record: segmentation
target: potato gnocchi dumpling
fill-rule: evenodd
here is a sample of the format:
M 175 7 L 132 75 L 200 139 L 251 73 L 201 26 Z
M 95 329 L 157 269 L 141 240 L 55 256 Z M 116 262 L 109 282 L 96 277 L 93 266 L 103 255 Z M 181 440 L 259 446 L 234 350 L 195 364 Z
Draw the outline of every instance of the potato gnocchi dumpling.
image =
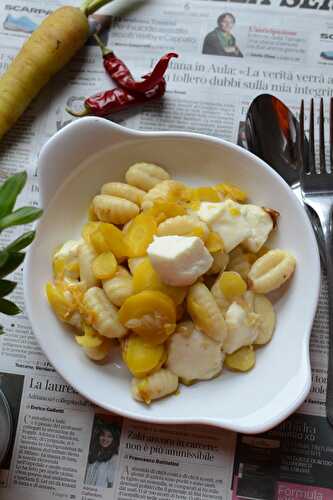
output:
M 111 182 L 103 185 L 101 189 L 101 194 L 115 196 L 119 198 L 123 198 L 136 204 L 140 206 L 146 193 L 142 190 L 134 186 L 125 183 L 119 182 Z
M 126 181 L 129 185 L 134 186 L 144 191 L 148 191 L 158 184 L 165 180 L 169 179 L 170 177 L 166 170 L 161 167 L 154 164 L 146 163 L 137 163 L 129 167 L 125 175 Z
M 94 210 L 98 220 L 115 224 L 125 224 L 138 214 L 140 209 L 135 203 L 126 199 L 114 196 L 102 194 L 94 197 L 93 203 Z
M 157 231 L 157 236 L 167 236 L 171 235 L 186 236 L 198 236 L 205 242 L 209 235 L 209 229 L 206 223 L 202 221 L 195 215 L 182 215 L 170 218 L 159 224 Z
M 246 193 L 238 187 L 227 183 L 191 187 L 171 178 L 163 166 L 142 162 L 129 166 L 124 180 L 106 182 L 88 204 L 88 220 L 81 229 L 81 239 L 62 242 L 52 256 L 52 280 L 45 285 L 47 298 L 58 319 L 72 329 L 75 341 L 89 359 L 95 362 L 107 362 L 117 348 L 121 352 L 123 361 L 132 377 L 131 392 L 134 399 L 145 404 L 178 392 L 179 384 L 189 385 L 220 376 L 222 386 L 224 369 L 245 373 L 255 367 L 256 352 L 272 339 L 276 323 L 275 307 L 266 294 L 279 288 L 291 279 L 296 267 L 296 258 L 287 250 L 269 247 L 270 235 L 276 231 L 279 214 L 275 209 L 254 205 Z
M 145 211 L 153 207 L 156 200 L 176 202 L 181 199 L 186 191 L 185 185 L 179 182 L 172 180 L 166 180 L 156 184 L 152 189 L 147 192 L 143 199 L 142 205 L 142 209 Z
M 105 293 L 112 304 L 118 307 L 121 307 L 127 298 L 134 294 L 133 287 L 133 280 L 131 275 L 127 269 L 123 266 L 119 266 L 115 274 L 112 278 L 103 280 L 102 285 Z

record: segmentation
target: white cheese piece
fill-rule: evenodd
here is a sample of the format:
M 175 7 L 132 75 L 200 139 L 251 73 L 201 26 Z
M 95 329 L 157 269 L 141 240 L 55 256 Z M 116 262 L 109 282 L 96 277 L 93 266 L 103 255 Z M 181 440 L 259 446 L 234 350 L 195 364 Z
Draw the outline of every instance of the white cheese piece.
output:
M 81 244 L 83 240 L 82 239 L 78 240 L 70 240 L 64 243 L 58 251 L 56 251 L 53 257 L 53 263 L 59 262 L 63 268 L 63 274 L 62 279 L 71 281 L 72 280 L 78 280 L 79 276 L 78 258 L 79 250 Z M 77 264 L 77 269 L 75 269 L 75 264 Z
M 227 327 L 227 337 L 223 344 L 223 351 L 230 354 L 241 348 L 241 347 L 251 345 L 256 339 L 259 333 L 260 319 L 259 315 L 255 313 L 247 313 L 245 309 L 235 302 L 233 302 L 226 312 L 225 319 Z
M 178 236 L 173 236 L 155 237 L 153 242 L 149 246 L 147 250 L 148 255 L 155 270 L 165 284 L 176 286 L 186 286 L 191 285 L 212 266 L 213 259 L 200 238 L 196 237 Z
M 188 321 L 180 324 L 174 334 L 172 335 L 168 344 L 168 355 L 167 368 L 186 382 L 190 382 L 193 380 L 209 380 L 221 371 L 223 364 L 224 354 L 221 350 L 220 345 L 196 328 L 192 322 Z
M 222 209 L 218 216 L 213 221 L 210 225 L 212 230 L 219 234 L 223 241 L 224 246 L 224 250 L 228 253 L 239 244 L 252 235 L 251 229 L 246 219 L 241 212 L 241 205 L 229 199 L 220 203 Z
M 222 215 L 223 209 L 223 203 L 219 202 L 201 202 L 200 205 L 199 210 L 196 212 L 199 218 L 203 221 L 209 224 L 213 223 L 218 217 Z
M 260 207 L 255 205 L 248 204 L 246 205 L 241 205 L 241 213 L 246 220 L 249 225 L 251 230 L 251 234 L 248 238 L 243 241 L 243 245 L 250 251 L 255 253 L 259 251 L 266 241 L 270 233 L 273 228 L 273 221 L 271 217 L 264 209 Z
M 63 259 L 66 263 L 68 263 L 73 259 L 78 257 L 78 250 L 80 245 L 82 241 L 82 239 L 80 240 L 70 240 L 64 243 L 58 251 L 54 253 L 54 258 L 59 258 Z

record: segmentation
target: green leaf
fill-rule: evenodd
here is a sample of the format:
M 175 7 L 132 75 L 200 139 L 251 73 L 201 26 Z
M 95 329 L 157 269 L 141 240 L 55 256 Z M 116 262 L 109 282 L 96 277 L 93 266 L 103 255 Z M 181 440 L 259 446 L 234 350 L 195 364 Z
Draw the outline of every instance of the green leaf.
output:
M 0 220 L 0 231 L 12 226 L 26 224 L 32 222 L 37 219 L 42 215 L 42 210 L 34 207 L 30 207 L 26 206 L 18 209 L 15 211 L 7 215 Z
M 0 188 L 0 218 L 9 214 L 12 210 L 15 204 L 17 197 L 22 190 L 26 182 L 27 178 L 27 173 L 24 171 L 9 177 L 3 184 Z
M 4 334 L 5 333 L 2 325 L 0 325 L 0 336 Z
M 21 311 L 16 304 L 6 299 L 0 298 L 0 312 L 10 316 L 19 314 Z
M 34 239 L 36 231 L 30 231 L 25 233 L 8 245 L 5 249 L 5 251 L 10 252 L 18 252 L 23 249 L 30 245 Z
M 3 267 L 7 260 L 9 255 L 7 251 L 6 250 L 2 250 L 0 253 L 0 270 Z
M 14 253 L 10 253 L 5 263 L 0 269 L 0 278 L 2 278 L 6 276 L 12 272 L 21 264 L 24 259 L 25 255 L 25 253 L 21 252 L 16 252 Z
M 0 280 L 0 297 L 3 297 L 9 294 L 13 291 L 17 284 L 17 283 L 12 281 L 6 280 Z

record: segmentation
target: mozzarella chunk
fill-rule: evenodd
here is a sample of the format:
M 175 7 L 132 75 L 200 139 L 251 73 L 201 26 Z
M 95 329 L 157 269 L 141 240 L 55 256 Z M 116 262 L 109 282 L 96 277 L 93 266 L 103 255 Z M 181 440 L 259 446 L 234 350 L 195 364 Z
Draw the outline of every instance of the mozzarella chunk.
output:
M 173 373 L 188 383 L 194 380 L 206 380 L 210 379 L 216 375 L 222 370 L 224 355 L 220 348 L 220 345 L 196 328 L 192 322 L 188 321 L 180 324 L 175 332 L 170 339 L 168 346 L 168 355 L 167 368 Z
M 59 274 L 60 269 L 63 275 L 63 279 L 76 280 L 79 278 L 79 271 L 78 260 L 79 248 L 83 240 L 81 239 L 79 240 L 69 240 L 63 244 L 59 250 L 54 253 L 53 257 L 53 261 L 55 268 L 56 274 Z
M 271 216 L 262 208 L 258 206 L 249 204 L 247 205 L 242 205 L 240 209 L 243 216 L 249 225 L 251 230 L 251 234 L 248 238 L 243 241 L 243 245 L 250 251 L 254 253 L 257 253 L 266 241 L 270 233 L 273 228 L 273 221 Z
M 174 286 L 187 286 L 191 285 L 203 274 L 210 268 L 213 262 L 213 258 L 208 251 L 199 237 L 190 237 L 173 235 L 171 236 L 155 237 L 153 242 L 148 247 L 147 252 L 152 264 L 162 281 L 166 284 Z
M 228 253 L 240 243 L 252 235 L 251 227 L 246 219 L 242 214 L 242 205 L 235 202 L 233 200 L 227 199 L 226 201 L 213 203 L 207 202 L 202 202 L 197 213 L 200 219 L 207 223 L 210 227 L 212 231 L 216 232 L 220 236 L 223 241 L 224 246 L 224 250 Z
M 228 253 L 239 244 L 249 237 L 251 236 L 251 229 L 247 221 L 241 212 L 241 205 L 229 199 L 221 203 L 223 207 L 222 213 L 211 223 L 211 228 L 222 238 L 224 246 L 224 250 Z
M 197 215 L 198 215 L 200 219 L 208 224 L 212 224 L 215 220 L 221 216 L 223 212 L 223 203 L 219 202 L 201 202 L 200 205 L 198 212 L 197 210 Z
M 70 260 L 77 257 L 78 255 L 78 251 L 79 247 L 82 242 L 82 239 L 78 240 L 69 240 L 63 244 L 59 250 L 54 254 L 54 257 L 61 258 L 65 260 Z
M 223 344 L 223 349 L 226 353 L 230 354 L 242 347 L 250 345 L 254 343 L 259 333 L 260 319 L 259 315 L 255 313 L 247 313 L 245 309 L 235 302 L 233 302 L 226 312 L 225 320 L 227 325 L 227 337 Z

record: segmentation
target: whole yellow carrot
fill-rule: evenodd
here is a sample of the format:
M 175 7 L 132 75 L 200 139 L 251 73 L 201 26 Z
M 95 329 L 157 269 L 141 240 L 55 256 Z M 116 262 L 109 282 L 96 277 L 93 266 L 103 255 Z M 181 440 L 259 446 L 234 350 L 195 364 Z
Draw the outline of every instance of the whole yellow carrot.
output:
M 0 79 L 0 140 L 11 127 L 50 78 L 62 68 L 85 43 L 89 34 L 89 28 L 87 16 L 111 0 L 86 0 L 81 8 L 66 6 L 59 8 L 48 16 L 28 39 L 3 75 Z

